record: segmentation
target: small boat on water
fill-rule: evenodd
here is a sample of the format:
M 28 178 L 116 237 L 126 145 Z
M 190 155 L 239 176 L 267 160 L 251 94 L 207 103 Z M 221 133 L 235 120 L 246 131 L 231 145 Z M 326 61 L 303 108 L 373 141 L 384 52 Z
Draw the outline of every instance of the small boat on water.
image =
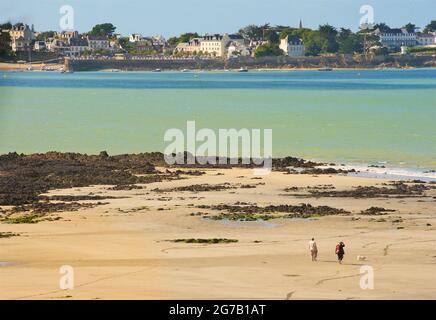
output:
M 154 69 L 153 72 L 161 72 L 161 69 Z
M 188 72 L 191 70 L 187 69 L 182 69 L 181 72 L 185 72 L 183 73 Z
M 248 69 L 244 67 L 242 67 L 237 71 L 240 72 L 248 72 Z
M 333 68 L 325 67 L 326 68 L 321 68 L 317 70 L 319 71 L 333 71 Z

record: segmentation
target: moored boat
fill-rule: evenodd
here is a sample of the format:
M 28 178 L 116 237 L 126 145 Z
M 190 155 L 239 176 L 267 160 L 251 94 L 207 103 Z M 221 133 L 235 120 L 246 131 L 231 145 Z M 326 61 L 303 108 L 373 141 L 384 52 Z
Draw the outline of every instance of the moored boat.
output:
M 318 71 L 333 71 L 333 68 L 327 67 L 323 67 L 325 68 L 319 68 Z

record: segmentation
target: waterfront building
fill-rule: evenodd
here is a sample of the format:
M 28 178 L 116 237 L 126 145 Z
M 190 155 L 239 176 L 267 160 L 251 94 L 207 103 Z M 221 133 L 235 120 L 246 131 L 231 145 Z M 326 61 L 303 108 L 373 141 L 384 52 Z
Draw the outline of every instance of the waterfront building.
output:
M 194 39 L 190 39 L 188 42 L 180 43 L 178 44 L 175 49 L 175 53 L 182 52 L 189 54 L 196 54 L 200 53 L 201 49 L 201 44 L 202 38 L 192 38 Z
M 33 50 L 36 51 L 40 52 L 41 51 L 45 51 L 47 49 L 46 42 L 44 41 L 38 40 L 34 42 Z
M 89 45 L 90 50 L 94 51 L 97 50 L 109 50 L 111 49 L 109 40 L 107 37 L 97 36 L 88 36 L 87 38 Z
M 242 56 L 250 56 L 252 52 L 251 51 L 246 45 L 236 41 L 232 41 L 227 44 L 226 49 L 227 55 L 227 59 L 234 58 Z
M 225 35 L 217 34 L 212 35 L 206 34 L 202 39 L 200 44 L 200 48 L 201 52 L 218 57 L 226 57 L 226 48 L 231 41 L 235 42 L 238 45 L 244 45 L 245 41 L 243 37 L 239 35 L 235 34 L 223 34 Z
M 417 44 L 423 46 L 436 45 L 436 35 L 431 33 L 418 33 L 417 36 Z
M 62 40 L 69 42 L 70 39 L 75 38 L 79 38 L 79 34 L 78 31 L 62 31 L 57 33 L 57 37 Z
M 24 51 L 32 48 L 32 44 L 35 39 L 35 34 L 33 26 L 31 28 L 25 24 L 23 25 L 13 26 L 9 31 L 10 36 L 11 40 L 11 47 L 13 52 L 20 51 Z
M 67 41 L 66 40 L 62 40 L 55 38 L 48 38 L 46 41 L 46 46 L 47 50 L 51 52 L 55 52 L 61 55 L 64 55 L 68 53 L 69 49 L 69 45 Z
M 144 37 L 140 34 L 131 34 L 129 37 L 129 42 L 130 42 L 134 43 L 142 40 L 143 38 Z
M 402 46 L 413 46 L 417 45 L 417 36 L 416 32 L 410 33 L 404 28 L 398 29 L 391 29 L 387 31 L 383 32 L 378 28 L 372 33 L 379 36 L 381 44 L 386 47 L 393 48 L 398 48 Z
M 284 38 L 280 40 L 280 43 L 279 48 L 288 56 L 295 57 L 299 57 L 304 56 L 305 52 L 305 47 L 301 40 L 297 37 L 289 36 L 289 35 Z
M 90 50 L 89 43 L 87 39 L 77 38 L 70 38 L 69 41 L 69 47 L 68 54 L 71 56 L 77 57 L 81 55 L 85 52 L 89 50 Z

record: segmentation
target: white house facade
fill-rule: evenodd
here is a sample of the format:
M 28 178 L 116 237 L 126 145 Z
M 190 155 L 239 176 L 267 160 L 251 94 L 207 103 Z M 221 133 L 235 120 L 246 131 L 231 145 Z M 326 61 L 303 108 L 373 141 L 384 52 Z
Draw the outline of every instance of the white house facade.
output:
M 417 44 L 423 46 L 436 45 L 436 35 L 431 33 L 418 33 L 417 36 Z
M 108 38 L 104 37 L 88 36 L 87 40 L 88 40 L 90 50 L 94 51 L 97 50 L 109 50 L 111 49 L 110 44 L 110 42 Z
M 226 51 L 227 47 L 230 42 L 234 42 L 238 45 L 244 45 L 245 41 L 243 37 L 239 35 L 231 34 L 223 34 L 225 35 L 217 34 L 210 35 L 206 34 L 202 39 L 200 44 L 200 48 L 201 52 L 209 54 L 218 57 L 226 57 Z
M 389 47 L 413 46 L 417 44 L 417 33 L 410 33 L 404 28 L 401 29 L 392 29 L 386 32 L 382 32 L 378 29 L 373 33 L 378 36 L 379 36 L 381 44 L 384 46 Z
M 305 47 L 301 40 L 302 39 L 300 39 L 296 37 L 286 36 L 286 37 L 280 40 L 280 43 L 279 47 L 287 56 L 294 57 L 301 57 L 305 55 Z
M 11 45 L 12 51 L 16 52 L 17 51 L 22 51 L 26 50 L 31 49 L 33 40 L 35 40 L 35 34 L 33 29 L 33 25 L 31 29 L 28 25 L 21 25 L 19 26 L 13 26 L 9 31 L 10 36 L 11 40 Z
M 76 57 L 81 55 L 85 52 L 89 50 L 90 50 L 89 44 L 87 39 L 75 38 L 71 38 L 69 41 L 69 50 L 68 54 L 71 56 L 75 56 Z

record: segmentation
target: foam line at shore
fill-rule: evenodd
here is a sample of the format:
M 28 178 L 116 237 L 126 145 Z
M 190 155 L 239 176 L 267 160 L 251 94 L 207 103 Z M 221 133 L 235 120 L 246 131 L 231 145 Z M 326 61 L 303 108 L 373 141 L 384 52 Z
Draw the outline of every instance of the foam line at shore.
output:
M 331 166 L 322 166 L 319 168 L 328 168 L 328 167 L 337 169 L 348 170 L 354 169 L 358 172 L 354 173 L 350 173 L 349 175 L 362 176 L 366 177 L 386 179 L 401 180 L 418 179 L 429 182 L 432 181 L 436 181 L 436 171 L 434 170 L 411 168 L 392 167 L 385 165 L 379 165 L 375 166 L 367 165 L 359 165 L 347 164 L 349 165 Z

